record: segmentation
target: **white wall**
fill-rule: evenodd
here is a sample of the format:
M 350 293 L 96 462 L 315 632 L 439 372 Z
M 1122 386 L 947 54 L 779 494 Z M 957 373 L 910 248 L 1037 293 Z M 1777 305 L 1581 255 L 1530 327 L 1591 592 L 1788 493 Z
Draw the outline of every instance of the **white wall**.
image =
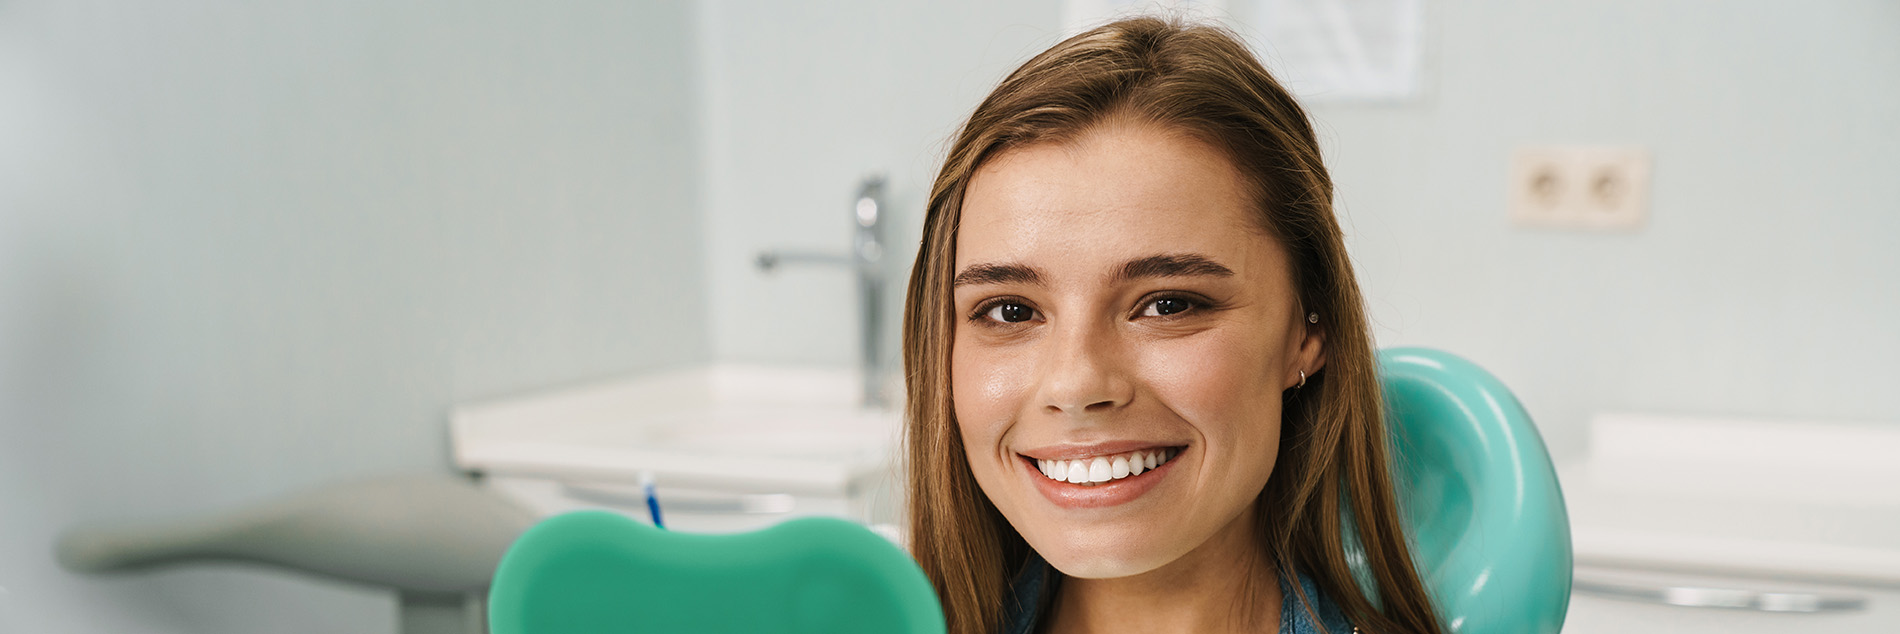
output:
M 856 365 L 859 353 L 855 279 L 842 268 L 787 268 L 765 275 L 753 265 L 759 250 L 782 248 L 846 252 L 852 236 L 851 204 L 861 176 L 877 170 L 890 173 L 890 203 L 895 209 L 888 262 L 893 285 L 887 301 L 887 363 L 898 360 L 896 325 L 902 302 L 902 286 L 921 228 L 921 210 L 948 139 L 979 99 L 1014 66 L 1054 40 L 1060 15 L 1056 2 L 924 2 L 916 0 L 790 3 L 761 0 L 704 0 L 698 4 L 706 129 L 702 193 L 706 222 L 714 355 L 724 361 Z
M 1382 345 L 1430 345 L 1466 355 L 1500 375 L 1524 399 L 1560 455 L 1580 451 L 1587 416 L 1606 409 L 1900 421 L 1900 364 L 1900 252 L 1892 248 L 1900 225 L 1900 8 L 1886 0 L 1529 3 L 1496 1 L 1429 2 L 1426 96 L 1393 106 L 1314 106 L 1339 193 L 1338 200 Z M 701 60 L 709 110 L 705 178 L 715 355 L 724 360 L 855 363 L 853 288 L 844 274 L 819 270 L 764 276 L 749 267 L 756 250 L 778 245 L 844 245 L 850 233 L 845 208 L 859 172 L 891 169 L 905 226 L 901 268 L 913 252 L 925 193 L 948 135 L 993 83 L 1023 59 L 1056 40 L 1061 3 L 840 2 L 818 8 L 733 0 L 708 0 L 702 10 Z M 1505 206 L 1507 157 L 1517 144 L 1645 144 L 1655 155 L 1651 225 L 1636 235 L 1607 236 L 1528 231 L 1507 226 Z
M 141 2 L 12 0 L 0 11 L 0 387 L 0 632 L 392 632 L 389 596 L 232 566 L 93 579 L 64 573 L 50 559 L 54 534 L 71 523 L 187 513 L 268 497 L 333 479 L 399 471 L 447 471 L 446 410 L 453 402 L 594 377 L 703 362 L 709 354 L 697 195 L 698 150 L 690 6 L 681 3 L 347 2 Z
M 1429 97 L 1400 107 L 1325 107 L 1318 110 L 1361 272 L 1384 343 L 1432 345 L 1463 353 L 1503 377 L 1527 404 L 1559 451 L 1578 450 L 1589 414 L 1605 410 L 1900 421 L 1900 325 L 1900 118 L 1900 5 L 1882 0 L 1807 2 L 1655 2 L 1628 0 L 1554 4 L 1498 1 L 1432 3 Z M 1514 229 L 1505 222 L 1507 156 L 1515 145 L 1550 143 L 1638 144 L 1652 148 L 1654 163 L 1650 224 L 1635 235 L 1590 235 Z

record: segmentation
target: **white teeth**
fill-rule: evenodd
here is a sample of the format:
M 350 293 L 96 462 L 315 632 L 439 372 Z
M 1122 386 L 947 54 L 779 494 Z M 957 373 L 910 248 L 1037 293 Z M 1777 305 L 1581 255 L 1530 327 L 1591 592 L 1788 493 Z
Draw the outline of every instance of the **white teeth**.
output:
M 1071 483 L 1077 484 L 1081 484 L 1089 481 L 1089 470 L 1082 460 L 1073 460 L 1068 462 L 1068 466 L 1066 476 L 1066 480 Z
M 1179 449 L 1158 449 L 1133 452 L 1125 454 L 1068 460 L 1036 460 L 1038 469 L 1048 478 L 1061 482 L 1090 485 L 1142 474 L 1168 462 L 1179 453 Z

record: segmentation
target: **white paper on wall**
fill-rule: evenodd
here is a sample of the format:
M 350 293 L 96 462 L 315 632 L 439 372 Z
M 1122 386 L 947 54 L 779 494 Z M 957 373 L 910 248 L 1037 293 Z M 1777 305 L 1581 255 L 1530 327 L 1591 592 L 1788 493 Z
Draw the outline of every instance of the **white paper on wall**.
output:
M 1228 0 L 1065 0 L 1063 17 L 1065 38 L 1116 19 L 1143 14 L 1157 14 L 1199 19 L 1223 19 L 1227 17 Z
M 1303 100 L 1325 102 L 1371 102 L 1408 100 L 1420 92 L 1424 0 L 1065 0 L 1065 35 L 1073 34 L 1116 18 L 1139 13 L 1156 13 L 1222 21 L 1241 33 L 1277 78 Z

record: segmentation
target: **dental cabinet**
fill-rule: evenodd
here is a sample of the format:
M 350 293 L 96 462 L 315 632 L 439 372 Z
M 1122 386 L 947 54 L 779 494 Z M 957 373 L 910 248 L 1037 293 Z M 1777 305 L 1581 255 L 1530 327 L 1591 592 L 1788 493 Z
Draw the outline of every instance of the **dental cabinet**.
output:
M 834 516 L 860 522 L 895 540 L 900 498 L 894 459 L 900 436 L 900 415 L 892 410 L 860 407 L 864 382 L 856 371 L 742 366 L 713 366 L 604 382 L 470 404 L 456 408 L 451 417 L 452 454 L 457 468 L 479 474 L 484 485 L 544 516 L 580 509 L 606 509 L 648 522 L 644 480 L 651 478 L 667 528 L 699 532 L 737 532 L 763 528 L 797 516 Z
M 1571 520 L 1576 571 L 1565 632 L 1579 634 L 1635 632 L 1727 633 L 1808 632 L 1900 632 L 1900 461 L 1892 457 L 1900 445 L 1900 425 L 1733 420 L 1621 414 L 1600 416 L 1591 423 L 1589 456 L 1558 468 Z

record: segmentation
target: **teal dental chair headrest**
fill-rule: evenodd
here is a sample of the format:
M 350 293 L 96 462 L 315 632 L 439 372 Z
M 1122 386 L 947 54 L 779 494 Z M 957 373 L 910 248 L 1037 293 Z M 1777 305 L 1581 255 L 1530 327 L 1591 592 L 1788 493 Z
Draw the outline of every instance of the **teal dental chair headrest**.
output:
M 1502 382 L 1475 364 L 1444 351 L 1422 348 L 1393 348 L 1378 352 L 1381 383 L 1393 437 L 1394 477 L 1403 516 L 1412 533 L 1414 559 L 1448 631 L 1463 634 L 1542 634 L 1559 632 L 1566 613 L 1572 575 L 1572 552 L 1567 515 L 1550 456 L 1528 414 Z

